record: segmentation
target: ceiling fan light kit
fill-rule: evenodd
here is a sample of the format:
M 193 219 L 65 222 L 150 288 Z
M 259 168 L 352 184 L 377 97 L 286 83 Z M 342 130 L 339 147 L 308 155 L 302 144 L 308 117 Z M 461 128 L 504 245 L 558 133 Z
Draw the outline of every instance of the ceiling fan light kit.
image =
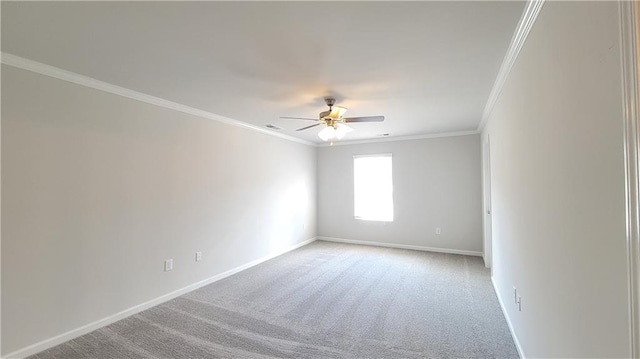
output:
M 350 127 L 341 123 L 334 123 L 333 125 L 329 125 L 322 130 L 318 134 L 319 138 L 325 141 L 331 140 L 332 141 L 342 139 L 346 133 L 353 131 L 354 130 Z
M 295 130 L 298 131 L 302 131 L 323 124 L 327 125 L 318 134 L 319 138 L 326 142 L 330 140 L 333 145 L 333 141 L 341 139 L 349 132 L 353 131 L 354 129 L 344 124 L 350 122 L 380 122 L 384 121 L 384 116 L 355 117 L 349 118 L 342 117 L 348 109 L 340 106 L 334 106 L 335 102 L 335 99 L 331 97 L 325 97 L 325 102 L 329 107 L 329 111 L 324 111 L 319 114 L 319 119 L 315 119 L 296 117 L 280 117 L 284 119 L 291 119 L 310 120 L 318 122 L 318 123 Z

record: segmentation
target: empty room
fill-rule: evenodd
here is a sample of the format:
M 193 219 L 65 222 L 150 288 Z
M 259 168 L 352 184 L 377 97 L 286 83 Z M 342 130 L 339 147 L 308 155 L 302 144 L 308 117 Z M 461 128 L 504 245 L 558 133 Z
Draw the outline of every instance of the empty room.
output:
M 44 2 L 1 1 L 1 117 L 0 358 L 640 358 L 640 156 L 638 71 L 639 11 L 635 1 L 280 1 L 134 1 Z

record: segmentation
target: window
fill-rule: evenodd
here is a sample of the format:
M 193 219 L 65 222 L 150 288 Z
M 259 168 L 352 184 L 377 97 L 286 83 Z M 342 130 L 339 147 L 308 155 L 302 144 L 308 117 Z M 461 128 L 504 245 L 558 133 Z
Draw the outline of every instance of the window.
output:
M 382 154 L 380 155 L 354 156 L 354 215 L 356 219 L 391 222 L 393 219 L 393 194 L 392 171 L 392 154 Z

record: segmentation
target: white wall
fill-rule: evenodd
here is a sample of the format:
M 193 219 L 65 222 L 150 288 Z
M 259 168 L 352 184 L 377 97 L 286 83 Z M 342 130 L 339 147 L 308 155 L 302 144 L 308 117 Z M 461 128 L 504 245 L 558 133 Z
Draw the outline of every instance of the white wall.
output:
M 482 251 L 481 198 L 481 156 L 479 135 L 400 141 L 321 147 L 318 151 L 318 232 L 320 237 L 325 237 L 477 252 Z M 386 224 L 354 219 L 353 206 L 353 155 L 373 154 L 378 153 L 393 153 L 394 221 Z M 441 227 L 441 235 L 435 234 L 435 227 Z
M 10 67 L 4 66 L 2 70 L 2 240 L 2 349 L 5 354 L 76 328 L 316 236 L 316 149 L 259 133 L 188 115 Z M 173 257 L 174 271 L 163 273 L 163 261 Z M 203 262 L 194 262 L 195 251 L 203 251 Z
M 584 357 L 630 357 L 625 238 L 625 220 L 622 113 L 618 9 L 616 2 L 546 2 L 511 72 L 483 133 L 483 140 L 490 134 L 493 220 L 493 274 L 498 293 L 505 304 L 508 315 L 525 356 L 533 358 Z M 522 313 L 513 302 L 513 286 L 517 287 L 522 299 Z

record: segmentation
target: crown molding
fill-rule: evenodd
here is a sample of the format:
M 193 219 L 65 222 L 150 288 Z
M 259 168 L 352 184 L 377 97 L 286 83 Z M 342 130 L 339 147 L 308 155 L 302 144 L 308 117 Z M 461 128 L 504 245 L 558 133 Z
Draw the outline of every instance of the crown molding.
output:
M 119 86 L 42 63 L 24 58 L 5 52 L 0 52 L 0 63 L 10 66 L 69 82 L 91 88 L 158 106 L 199 117 L 208 119 L 234 126 L 259 132 L 268 135 L 314 147 L 318 144 L 291 136 L 271 131 L 261 127 L 237 120 L 157 97 Z
M 484 109 L 482 117 L 477 129 L 480 133 L 485 126 L 503 88 L 507 78 L 540 12 L 546 0 L 530 0 L 527 3 L 524 11 L 517 26 L 500 68 Z
M 429 139 L 447 137 L 465 136 L 470 135 L 476 135 L 480 133 L 474 130 L 472 131 L 463 131 L 440 133 L 417 135 L 405 136 L 391 137 L 387 137 L 372 139 L 357 140 L 347 141 L 342 141 L 334 142 L 333 145 L 325 142 L 317 145 L 317 147 L 323 147 L 338 146 L 347 145 L 366 144 L 373 143 L 392 142 L 425 139 Z
M 640 95 L 638 87 L 640 80 L 638 69 L 638 41 L 640 41 L 640 30 L 636 15 L 640 15 L 640 10 L 637 3 L 633 1 L 619 1 L 620 39 L 623 112 L 625 185 L 627 263 L 628 277 L 630 352 L 632 358 L 640 358 L 640 216 L 640 169 L 639 165 L 640 157 Z

